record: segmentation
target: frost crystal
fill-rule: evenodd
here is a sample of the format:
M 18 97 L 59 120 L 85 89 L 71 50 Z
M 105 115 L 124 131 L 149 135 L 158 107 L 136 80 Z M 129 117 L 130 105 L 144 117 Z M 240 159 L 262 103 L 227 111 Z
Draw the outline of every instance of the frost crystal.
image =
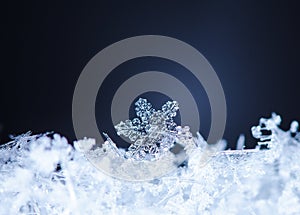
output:
M 179 126 L 177 126 L 173 119 L 176 115 L 179 108 L 177 101 L 168 101 L 163 105 L 161 110 L 155 110 L 149 102 L 146 99 L 140 98 L 135 104 L 137 108 L 135 108 L 137 117 L 132 120 L 121 121 L 118 125 L 115 126 L 118 135 L 122 135 L 129 138 L 130 140 L 135 142 L 129 146 L 129 148 L 125 155 L 126 158 L 132 158 L 138 160 L 152 160 L 161 156 L 167 151 L 171 149 L 174 146 L 175 142 L 183 142 L 188 139 L 192 139 L 192 135 L 189 131 L 188 127 L 183 128 Z
M 74 143 L 76 150 L 64 138 L 57 134 L 32 135 L 29 133 L 16 137 L 10 142 L 0 147 L 0 214 L 300 214 L 300 146 L 298 126 L 297 122 L 292 122 L 290 130 L 284 131 L 278 127 L 282 119 L 274 113 L 270 119 L 261 119 L 259 125 L 252 128 L 253 135 L 259 139 L 260 145 L 267 145 L 267 149 L 262 150 L 258 148 L 251 150 L 243 150 L 244 140 L 242 136 L 238 142 L 240 150 L 224 151 L 226 141 L 221 141 L 214 145 L 208 145 L 199 133 L 193 140 L 196 144 L 187 144 L 188 159 L 186 165 L 176 168 L 174 172 L 153 180 L 140 182 L 126 181 L 110 177 L 104 174 L 89 163 L 81 152 L 83 150 L 92 150 L 95 144 L 95 140 L 87 138 Z M 117 159 L 123 157 L 124 152 L 116 147 L 112 141 L 109 139 L 98 152 L 104 154 L 112 162 L 106 168 L 112 168 Z M 144 172 L 144 161 L 133 167 Z M 182 134 L 187 130 L 179 130 L 166 129 Z M 126 164 L 127 172 L 132 171 L 131 166 Z M 124 164 L 117 163 L 122 169 Z M 123 158 L 129 162 L 132 160 Z M 147 160 L 145 162 L 156 162 Z

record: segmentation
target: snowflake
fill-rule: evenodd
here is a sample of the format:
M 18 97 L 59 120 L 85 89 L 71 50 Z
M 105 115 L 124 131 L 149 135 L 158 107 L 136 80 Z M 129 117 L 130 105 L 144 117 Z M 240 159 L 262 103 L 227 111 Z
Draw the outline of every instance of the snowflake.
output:
M 115 126 L 118 135 L 128 137 L 132 143 L 125 154 L 125 158 L 131 158 L 137 160 L 152 160 L 157 158 L 167 151 L 168 151 L 174 146 L 176 142 L 180 142 L 187 139 L 192 139 L 192 135 L 189 131 L 189 127 L 185 127 L 183 128 L 175 123 L 173 118 L 176 116 L 179 109 L 178 103 L 175 101 L 169 101 L 164 104 L 160 110 L 155 110 L 149 102 L 146 99 L 141 98 L 135 103 L 136 119 L 122 121 Z

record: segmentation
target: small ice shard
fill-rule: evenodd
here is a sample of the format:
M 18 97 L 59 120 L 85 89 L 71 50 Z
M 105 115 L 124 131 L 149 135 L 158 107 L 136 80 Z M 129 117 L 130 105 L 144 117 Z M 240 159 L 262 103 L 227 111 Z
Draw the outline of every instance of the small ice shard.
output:
M 290 126 L 290 132 L 292 133 L 296 133 L 297 132 L 299 127 L 299 123 L 297 121 L 293 121 Z
M 245 136 L 242 134 L 241 134 L 238 139 L 237 144 L 237 145 L 236 149 L 239 150 L 243 150 L 245 146 Z

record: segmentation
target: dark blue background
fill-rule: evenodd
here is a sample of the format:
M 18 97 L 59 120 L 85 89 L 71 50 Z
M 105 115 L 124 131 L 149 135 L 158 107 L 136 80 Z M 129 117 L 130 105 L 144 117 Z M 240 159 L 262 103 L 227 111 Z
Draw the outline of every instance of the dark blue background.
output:
M 198 49 L 209 61 L 217 73 L 222 83 L 226 96 L 228 117 L 225 136 L 232 148 L 240 133 L 245 133 L 248 147 L 253 147 L 255 142 L 250 133 L 251 126 L 256 125 L 261 116 L 267 117 L 274 111 L 283 117 L 283 128 L 288 128 L 291 121 L 295 119 L 300 120 L 299 81 L 299 66 L 300 34 L 299 6 L 291 1 L 202 1 L 189 2 L 179 1 L 145 1 L 86 3 L 37 3 L 40 1 L 20 2 L 2 6 L 2 36 L 1 91 L 0 120 L 2 127 L 0 142 L 8 141 L 8 134 L 17 134 L 31 130 L 35 133 L 53 130 L 64 135 L 70 140 L 75 139 L 72 123 L 72 97 L 76 82 L 83 68 L 93 56 L 108 45 L 128 37 L 147 34 L 158 34 L 177 38 L 188 43 Z M 142 59 L 135 62 L 128 62 L 116 69 L 125 69 L 129 72 L 139 72 L 153 68 L 162 71 L 178 71 L 182 68 L 165 61 L 154 59 Z M 206 137 L 210 123 L 209 108 L 205 92 L 199 91 L 204 100 L 197 103 L 203 104 L 201 111 L 201 132 Z M 103 120 L 102 115 L 107 114 L 107 108 L 101 107 L 101 95 L 98 95 L 96 116 L 98 120 Z M 107 126 L 112 130 L 112 125 Z

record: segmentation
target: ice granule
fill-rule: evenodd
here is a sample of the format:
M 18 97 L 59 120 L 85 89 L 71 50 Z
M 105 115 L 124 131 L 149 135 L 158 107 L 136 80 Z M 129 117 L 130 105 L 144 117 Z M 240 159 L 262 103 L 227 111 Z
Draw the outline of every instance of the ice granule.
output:
M 284 131 L 279 128 L 281 118 L 274 113 L 270 119 L 261 119 L 259 125 L 252 128 L 253 136 L 259 139 L 259 146 L 252 150 L 244 150 L 244 136 L 239 137 L 238 150 L 224 151 L 225 141 L 221 141 L 214 145 L 208 145 L 199 133 L 195 139 L 197 146 L 188 150 L 188 159 L 185 166 L 178 167 L 176 171 L 160 178 L 149 181 L 139 182 L 126 181 L 113 178 L 104 174 L 88 162 L 78 147 L 74 149 L 65 138 L 57 134 L 32 135 L 28 133 L 17 137 L 12 141 L 0 147 L 0 214 L 300 214 L 300 136 L 297 122 L 292 122 L 290 130 Z M 104 144 L 108 155 L 116 154 L 115 148 Z M 94 144 L 93 139 L 85 139 L 87 148 Z M 267 145 L 267 149 L 263 150 L 258 149 L 263 145 Z

